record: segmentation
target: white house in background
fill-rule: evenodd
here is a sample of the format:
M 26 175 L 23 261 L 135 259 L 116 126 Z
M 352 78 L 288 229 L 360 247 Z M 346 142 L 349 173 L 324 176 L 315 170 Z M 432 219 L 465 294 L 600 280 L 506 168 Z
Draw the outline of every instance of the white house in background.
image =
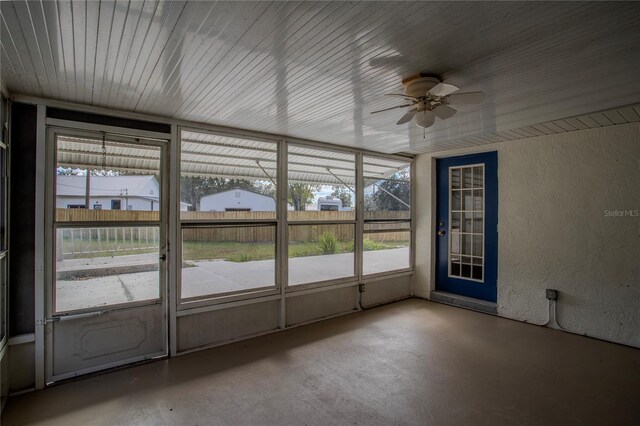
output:
M 104 210 L 122 210 L 159 211 L 160 186 L 154 175 L 146 176 L 90 176 L 90 198 L 89 209 Z M 86 176 L 63 176 L 56 176 L 56 208 L 86 208 Z M 181 202 L 181 211 L 188 210 L 189 203 Z
M 276 211 L 276 203 L 274 198 L 269 196 L 242 189 L 234 189 L 205 196 L 200 199 L 200 211 Z

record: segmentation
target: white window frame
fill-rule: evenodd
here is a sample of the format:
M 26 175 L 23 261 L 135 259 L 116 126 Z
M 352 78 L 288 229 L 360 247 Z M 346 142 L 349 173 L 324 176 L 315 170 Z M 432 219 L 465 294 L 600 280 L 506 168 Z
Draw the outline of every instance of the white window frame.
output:
M 408 227 L 400 229 L 376 230 L 364 230 L 365 226 L 368 221 L 363 219 L 361 235 L 360 254 L 361 276 L 363 280 L 377 279 L 393 274 L 413 273 L 415 262 L 415 231 L 414 227 L 415 219 L 414 215 L 415 185 L 415 164 L 413 159 L 401 159 L 408 164 L 410 171 L 410 177 L 409 182 L 411 190 L 411 197 L 409 211 L 409 220 L 402 220 L 392 221 L 389 223 L 408 223 Z M 364 245 L 363 241 L 366 234 L 373 233 L 384 233 L 399 232 L 409 232 L 410 237 L 409 246 L 409 266 L 406 268 L 395 269 L 371 274 L 364 274 Z M 362 172 L 362 188 L 360 192 L 363 201 L 362 212 L 362 217 L 364 217 L 364 183 L 366 179 L 372 179 L 371 177 L 367 178 Z M 367 153 L 367 157 L 383 159 L 389 159 L 389 157 Z M 364 163 L 361 168 L 363 171 Z
M 36 196 L 36 236 L 35 341 L 36 389 L 44 388 L 44 331 L 45 311 L 44 282 L 45 258 L 44 254 L 46 222 L 43 214 L 45 205 L 44 189 L 45 141 L 45 124 L 91 130 L 97 126 L 89 123 L 71 122 L 46 117 L 46 108 L 62 108 L 121 118 L 141 120 L 170 126 L 169 169 L 168 177 L 170 193 L 168 246 L 169 266 L 168 293 L 168 311 L 170 355 L 177 356 L 177 317 L 186 316 L 236 306 L 280 300 L 280 328 L 286 328 L 285 315 L 286 298 L 290 297 L 412 275 L 415 262 L 415 228 L 411 226 L 410 269 L 391 271 L 364 277 L 362 273 L 362 255 L 363 215 L 356 217 L 355 240 L 357 279 L 342 284 L 326 285 L 286 294 L 284 285 L 270 294 L 243 294 L 194 302 L 187 307 L 180 305 L 177 295 L 181 272 L 180 267 L 181 254 L 180 249 L 180 138 L 182 130 L 213 133 L 226 136 L 275 142 L 279 144 L 277 179 L 278 188 L 285 188 L 287 174 L 286 147 L 288 142 L 299 145 L 355 153 L 357 160 L 357 189 L 356 199 L 357 211 L 364 212 L 362 160 L 364 155 L 407 162 L 412 164 L 411 181 L 412 200 L 415 200 L 415 167 L 414 156 L 406 154 L 386 154 L 359 148 L 355 148 L 255 131 L 157 116 L 141 113 L 119 111 L 105 108 L 25 95 L 13 95 L 12 101 L 37 105 Z M 276 268 L 277 282 L 285 282 L 287 271 L 287 234 L 286 218 L 282 214 L 277 217 Z M 286 191 L 278 190 L 277 202 L 281 210 L 287 210 Z M 144 131 L 147 135 L 152 133 L 167 139 L 168 134 Z M 415 224 L 415 208 L 411 208 L 411 223 Z M 112 130 L 100 125 L 101 130 Z M 126 129 L 128 134 L 133 129 Z
M 178 313 L 202 307 L 239 301 L 249 299 L 280 295 L 281 270 L 279 266 L 278 255 L 282 244 L 280 235 L 281 221 L 281 206 L 276 202 L 276 219 L 237 220 L 229 219 L 216 220 L 198 219 L 182 220 L 180 213 L 180 191 L 182 138 L 183 132 L 194 132 L 262 142 L 273 143 L 276 148 L 276 162 L 280 158 L 282 147 L 281 141 L 223 132 L 218 132 L 195 127 L 178 126 L 177 131 L 177 145 L 174 156 L 177 169 L 176 176 L 176 191 L 173 203 L 175 207 L 177 202 L 177 212 L 176 216 L 177 228 L 175 238 L 176 266 L 176 308 Z M 188 298 L 182 298 L 182 230 L 197 227 L 213 227 L 222 226 L 274 226 L 276 239 L 275 248 L 275 275 L 274 280 L 275 286 L 265 286 L 247 290 L 239 290 L 230 292 L 216 293 Z M 276 199 L 281 190 L 280 177 L 276 175 Z
M 315 221 L 309 220 L 288 220 L 288 214 L 284 214 L 287 228 L 286 248 L 284 255 L 287 260 L 287 278 L 285 286 L 287 293 L 293 293 L 321 287 L 338 285 L 357 282 L 359 277 L 359 262 L 357 246 L 358 234 L 358 219 L 363 213 L 357 208 L 358 204 L 358 200 L 359 188 L 357 184 L 358 168 L 358 157 L 357 152 L 346 149 L 337 149 L 333 147 L 323 146 L 310 146 L 303 144 L 291 142 L 286 142 L 287 164 L 287 172 L 288 170 L 288 162 L 289 146 L 314 149 L 333 152 L 338 152 L 346 154 L 351 154 L 354 156 L 355 180 L 356 178 L 355 193 L 355 218 L 351 220 L 319 220 Z M 354 255 L 354 273 L 350 276 L 291 285 L 288 283 L 288 244 L 289 246 L 288 231 L 290 226 L 304 226 L 306 225 L 310 226 L 317 225 L 348 225 L 353 226 L 354 246 L 353 257 Z M 288 187 L 288 173 L 287 176 L 285 189 Z
M 227 128 L 219 129 L 215 126 L 176 126 L 176 146 L 172 152 L 172 159 L 176 165 L 176 172 L 172 206 L 176 211 L 176 229 L 173 235 L 177 243 L 174 249 L 176 269 L 176 310 L 178 316 L 214 309 L 219 305 L 229 306 L 252 299 L 256 302 L 269 300 L 278 295 L 283 299 L 290 295 L 299 295 L 307 292 L 360 284 L 390 277 L 408 275 L 413 273 L 415 262 L 415 209 L 411 206 L 409 221 L 409 227 L 385 232 L 409 232 L 410 237 L 409 256 L 409 267 L 363 275 L 363 251 L 364 225 L 364 183 L 363 162 L 364 156 L 382 159 L 406 162 L 410 168 L 411 199 L 415 201 L 415 167 L 414 158 L 402 155 L 386 154 L 317 142 L 256 136 L 252 133 Z M 210 221 L 204 220 L 180 220 L 180 159 L 182 135 L 184 131 L 203 133 L 233 138 L 237 138 L 277 144 L 278 157 L 277 162 L 277 193 L 276 220 L 238 220 L 236 223 L 245 225 L 276 224 L 276 286 L 207 295 L 186 299 L 180 299 L 182 282 L 181 263 L 182 259 L 181 232 L 184 227 L 224 224 L 231 225 L 233 220 Z M 356 180 L 355 197 L 356 215 L 355 220 L 339 221 L 289 221 L 287 216 L 288 156 L 289 145 L 351 154 L 355 155 Z M 293 285 L 288 285 L 288 234 L 289 226 L 314 225 L 349 224 L 354 226 L 354 276 Z M 285 322 L 281 313 L 281 323 Z M 283 311 L 284 302 L 280 306 Z

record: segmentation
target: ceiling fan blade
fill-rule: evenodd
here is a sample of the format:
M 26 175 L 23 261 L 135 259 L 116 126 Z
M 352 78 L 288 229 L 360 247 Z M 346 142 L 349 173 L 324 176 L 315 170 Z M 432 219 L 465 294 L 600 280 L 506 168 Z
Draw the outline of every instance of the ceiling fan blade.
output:
M 384 94 L 384 96 L 388 96 L 399 97 L 408 100 L 417 100 L 418 98 L 416 97 L 404 94 L 400 94 L 392 93 L 390 94 Z
M 417 111 L 416 109 L 412 109 L 405 113 L 396 124 L 399 125 L 404 124 L 408 122 L 413 118 Z
M 415 120 L 416 124 L 420 127 L 427 128 L 433 125 L 435 120 L 435 115 L 433 111 L 427 110 L 419 111 L 415 115 Z
M 458 111 L 446 105 L 440 105 L 433 110 L 434 114 L 440 119 L 445 120 L 453 116 L 453 115 Z
M 484 98 L 483 92 L 468 92 L 464 93 L 458 93 L 447 96 L 446 100 L 446 104 L 453 105 L 478 104 L 481 103 Z
M 404 108 L 414 106 L 414 104 L 408 104 L 404 105 L 396 106 L 384 109 L 371 112 L 371 114 L 374 114 L 391 110 L 399 108 Z
M 438 83 L 437 85 L 430 89 L 427 93 L 432 95 L 435 96 L 440 96 L 438 97 L 446 96 L 459 90 L 460 89 L 456 86 L 449 84 L 442 83 Z

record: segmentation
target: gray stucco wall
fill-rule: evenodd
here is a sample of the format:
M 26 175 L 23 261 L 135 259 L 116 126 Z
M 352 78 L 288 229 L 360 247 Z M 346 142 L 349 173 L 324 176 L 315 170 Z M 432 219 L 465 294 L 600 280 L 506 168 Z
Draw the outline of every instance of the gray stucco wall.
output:
M 640 124 L 637 123 L 501 143 L 490 147 L 498 151 L 499 163 L 498 312 L 501 316 L 540 324 L 546 322 L 548 312 L 545 288 L 559 289 L 558 318 L 562 326 L 569 331 L 640 348 L 640 218 L 633 213 L 640 209 Z M 415 286 L 417 296 L 426 297 L 436 286 L 433 280 L 431 235 L 432 155 L 422 155 L 417 160 L 418 211 Z

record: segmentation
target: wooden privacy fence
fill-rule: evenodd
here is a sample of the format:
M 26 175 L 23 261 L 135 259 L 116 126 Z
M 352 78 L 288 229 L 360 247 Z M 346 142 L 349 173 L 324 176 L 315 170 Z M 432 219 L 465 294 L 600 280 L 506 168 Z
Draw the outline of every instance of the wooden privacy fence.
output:
M 253 225 L 202 227 L 185 228 L 182 232 L 183 241 L 193 241 L 204 242 L 208 241 L 231 242 L 266 242 L 275 241 L 275 226 L 266 224 L 264 225 Z M 147 211 L 70 209 L 57 209 L 57 222 L 66 222 L 87 221 L 91 222 L 144 221 L 159 221 L 159 213 Z M 355 226 L 351 224 L 308 224 L 298 223 L 289 225 L 289 240 L 297 242 L 317 241 L 324 232 L 333 233 L 339 241 L 353 241 Z M 180 212 L 182 220 L 275 220 L 275 212 Z M 288 211 L 289 222 L 322 221 L 344 221 L 355 220 L 355 211 Z M 408 220 L 410 216 L 409 212 L 378 211 L 374 212 L 365 212 L 365 220 L 380 220 L 380 222 L 366 224 L 366 230 L 378 230 L 389 229 L 390 223 L 384 220 Z M 405 241 L 409 239 L 407 232 L 379 232 L 366 234 L 366 238 L 375 241 Z M 146 240 L 147 231 L 141 231 L 135 227 L 125 232 L 130 241 Z M 94 229 L 89 237 L 97 236 L 97 228 Z M 74 234 L 65 234 L 69 237 Z M 125 231 L 119 231 L 124 235 Z
M 95 222 L 118 221 L 127 221 L 131 222 L 144 221 L 160 221 L 159 211 L 113 210 L 72 209 L 66 209 L 56 208 L 56 222 L 76 222 L 80 221 Z

